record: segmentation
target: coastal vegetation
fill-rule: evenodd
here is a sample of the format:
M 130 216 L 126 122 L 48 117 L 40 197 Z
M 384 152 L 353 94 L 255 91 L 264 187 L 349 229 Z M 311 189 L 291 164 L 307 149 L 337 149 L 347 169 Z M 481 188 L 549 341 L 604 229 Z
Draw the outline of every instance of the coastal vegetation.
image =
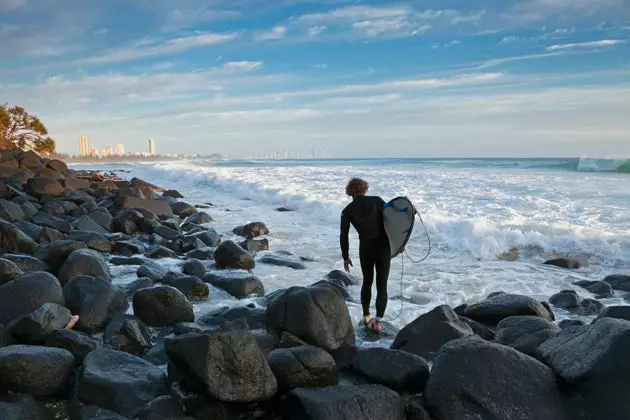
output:
M 37 116 L 30 114 L 22 106 L 10 106 L 6 103 L 0 106 L 0 148 L 7 149 L 33 150 L 39 154 L 48 156 L 55 152 L 56 143 L 48 134 L 48 130 L 44 124 Z

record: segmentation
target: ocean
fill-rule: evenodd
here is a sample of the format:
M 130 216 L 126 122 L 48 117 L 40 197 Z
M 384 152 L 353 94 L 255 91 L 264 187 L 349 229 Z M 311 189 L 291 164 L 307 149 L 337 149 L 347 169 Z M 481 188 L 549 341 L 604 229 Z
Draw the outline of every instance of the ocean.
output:
M 344 269 L 339 246 L 340 211 L 350 200 L 344 193 L 346 182 L 357 175 L 370 183 L 370 194 L 379 195 L 387 201 L 397 196 L 407 196 L 413 201 L 427 229 L 418 222 L 407 248 L 408 255 L 416 261 L 428 252 L 427 232 L 432 244 L 430 256 L 418 265 L 401 256 L 393 259 L 388 289 L 389 299 L 385 320 L 400 328 L 441 303 L 455 306 L 480 300 L 495 291 L 523 294 L 543 300 L 564 289 L 574 289 L 584 298 L 594 296 L 573 284 L 579 280 L 600 280 L 612 273 L 630 274 L 630 160 L 577 159 L 381 159 L 242 161 L 180 161 L 134 164 L 75 164 L 75 168 L 131 171 L 119 174 L 124 177 L 137 176 L 162 187 L 179 190 L 190 204 L 212 203 L 212 208 L 205 210 L 216 220 L 211 225 L 226 239 L 235 238 L 231 231 L 236 225 L 262 220 L 269 228 L 270 252 L 284 250 L 312 259 L 306 271 L 258 264 L 253 272 L 261 277 L 268 292 L 291 286 L 313 284 L 333 269 Z M 219 307 L 245 304 L 216 289 L 211 289 L 210 300 L 195 306 L 200 315 Z M 542 265 L 546 259 L 564 255 L 579 258 L 588 264 L 583 268 L 571 271 Z M 349 290 L 355 301 L 347 304 L 354 322 L 358 323 L 361 316 L 359 300 L 360 285 Z M 135 278 L 135 268 L 113 266 L 114 282 L 127 282 Z M 350 251 L 354 264 L 352 274 L 360 277 L 357 234 L 351 229 Z M 629 304 L 619 292 L 616 297 L 602 300 L 604 304 Z M 558 319 L 576 319 L 580 318 L 556 308 Z M 182 262 L 166 260 L 174 267 Z M 293 211 L 277 212 L 281 206 Z

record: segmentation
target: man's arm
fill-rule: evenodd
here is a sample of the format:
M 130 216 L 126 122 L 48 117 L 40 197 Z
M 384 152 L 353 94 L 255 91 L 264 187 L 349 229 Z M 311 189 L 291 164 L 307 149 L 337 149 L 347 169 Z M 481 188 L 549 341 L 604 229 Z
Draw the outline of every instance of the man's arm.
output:
M 350 223 L 349 219 L 343 211 L 341 214 L 340 238 L 340 244 L 342 253 L 342 257 L 345 261 L 349 259 L 349 241 L 348 237 L 349 233 Z

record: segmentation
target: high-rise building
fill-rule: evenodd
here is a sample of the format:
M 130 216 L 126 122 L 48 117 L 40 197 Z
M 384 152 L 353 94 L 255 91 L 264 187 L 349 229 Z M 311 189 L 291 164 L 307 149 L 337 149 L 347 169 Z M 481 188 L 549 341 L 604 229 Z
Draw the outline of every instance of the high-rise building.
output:
M 151 156 L 155 156 L 156 152 L 155 151 L 155 142 L 153 138 L 150 138 L 149 141 L 149 155 Z
M 125 154 L 124 145 L 122 144 L 116 144 L 115 148 L 116 152 L 116 155 L 121 156 L 122 156 Z
M 87 136 L 81 136 L 80 139 L 80 156 L 87 156 L 90 154 L 89 141 Z

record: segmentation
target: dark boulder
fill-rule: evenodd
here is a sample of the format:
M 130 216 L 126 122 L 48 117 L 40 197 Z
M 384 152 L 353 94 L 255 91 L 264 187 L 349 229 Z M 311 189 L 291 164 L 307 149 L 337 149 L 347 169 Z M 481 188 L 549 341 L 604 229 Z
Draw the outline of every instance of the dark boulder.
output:
M 430 415 L 424 407 L 424 399 L 422 395 L 414 395 L 407 398 L 405 402 L 405 411 L 407 420 L 432 420 Z
M 165 247 L 161 246 L 158 246 L 145 253 L 145 256 L 149 258 L 153 259 L 174 258 L 172 259 L 178 258 L 177 253 Z
M 310 344 L 328 351 L 337 350 L 342 344 L 355 344 L 354 330 L 346 304 L 341 294 L 328 288 L 320 287 L 301 287 L 295 286 L 279 292 L 270 298 L 267 313 L 267 325 L 269 329 L 279 335 L 285 330 Z
M 371 385 L 356 385 L 350 386 L 340 385 L 323 388 L 298 388 L 287 394 L 282 406 L 282 412 L 285 419 L 316 420 L 370 420 L 374 419 L 383 420 L 405 420 L 404 404 L 400 396 L 394 391 L 381 385 Z
M 205 243 L 199 239 L 195 237 L 184 237 L 181 241 L 178 248 L 179 252 L 183 253 L 187 253 L 192 252 L 199 249 L 207 249 Z
M 26 185 L 26 189 L 28 193 L 32 195 L 37 197 L 48 196 L 57 197 L 63 195 L 65 191 L 64 187 L 55 179 L 44 177 L 33 177 L 27 181 Z
M 610 298 L 614 296 L 614 291 L 610 284 L 602 281 L 593 281 L 581 280 L 573 284 L 579 286 L 592 293 L 599 299 L 602 298 Z
M 39 211 L 31 218 L 31 222 L 39 226 L 51 228 L 67 234 L 74 229 L 71 223 L 61 218 Z
M 261 222 L 253 222 L 248 224 L 234 228 L 233 231 L 236 235 L 242 236 L 248 238 L 253 238 L 269 234 L 269 230 L 265 224 Z
M 502 293 L 498 293 L 487 298 L 481 302 L 467 306 L 463 315 L 481 323 L 497 324 L 503 319 L 512 316 L 523 316 L 527 315 L 538 316 L 546 319 L 551 320 L 551 315 L 547 308 L 538 301 L 530 297 L 521 295 Z
M 139 225 L 143 222 L 144 216 L 139 212 L 135 210 L 131 209 L 121 210 L 113 219 L 110 231 L 113 232 L 119 232 L 124 233 L 130 235 L 135 233 L 140 230 Z
M 90 333 L 94 333 L 102 331 L 117 314 L 125 313 L 129 306 L 127 298 L 121 288 L 100 277 L 87 276 L 80 275 L 74 277 L 64 286 L 63 291 L 67 306 L 73 314 L 78 314 L 80 318 L 75 328 Z
M 98 209 L 88 214 L 89 217 L 102 227 L 109 232 L 113 232 L 113 217 L 109 211 L 103 208 L 98 208 Z
M 160 225 L 152 232 L 158 235 L 165 239 L 169 240 L 176 239 L 182 237 L 182 233 L 166 226 L 162 225 Z
M 199 225 L 201 225 L 209 223 L 213 221 L 212 217 L 208 214 L 204 212 L 198 212 L 188 217 L 184 220 L 184 224 Z
M 251 270 L 255 268 L 255 264 L 254 260 L 250 254 L 233 241 L 225 241 L 218 246 L 215 252 L 214 257 L 217 268 L 222 269 L 236 269 Z
M 578 308 L 581 300 L 577 293 L 572 290 L 564 290 L 555 294 L 550 297 L 549 302 L 553 305 L 559 308 L 567 310 L 574 310 Z
M 186 417 L 186 414 L 180 402 L 176 397 L 168 395 L 169 396 L 161 396 L 147 404 L 137 416 L 137 420 L 162 420 L 166 419 L 171 420 L 194 420 L 194 417 Z
M 553 323 L 542 318 L 533 316 L 516 316 L 503 319 L 498 325 L 495 340 L 497 343 L 509 346 L 527 355 L 534 357 L 539 346 L 548 339 L 552 337 L 560 331 L 560 327 Z
M 576 326 L 583 326 L 585 325 L 583 321 L 579 320 L 565 319 L 558 324 L 559 328 L 564 329 Z
M 448 305 L 442 305 L 435 308 L 431 311 L 422 315 L 406 326 L 399 332 L 391 346 L 392 349 L 405 351 L 427 359 L 432 359 L 437 353 L 442 346 L 452 340 L 470 336 L 474 334 L 469 325 L 459 319 L 459 317 Z
M 283 331 L 280 336 L 277 346 L 278 349 L 290 348 L 299 346 L 306 345 L 306 343 L 297 337 L 285 331 Z
M 264 296 L 265 292 L 264 286 L 260 278 L 254 275 L 239 272 L 233 273 L 211 272 L 203 276 L 203 281 L 227 292 L 238 299 L 243 299 L 250 296 Z
M 121 415 L 110 410 L 107 410 L 100 407 L 84 404 L 78 400 L 74 399 L 69 402 L 68 409 L 68 413 L 70 417 L 70 420 L 131 420 L 127 417 Z
M 53 420 L 53 416 L 45 407 L 45 406 L 29 395 L 2 395 L 0 398 L 0 419 L 7 420 Z
M 67 178 L 63 180 L 61 180 L 61 183 L 66 189 L 71 190 L 86 190 L 90 188 L 90 183 L 88 180 L 84 179 L 71 178 Z
M 277 392 L 277 381 L 262 351 L 253 335 L 248 332 L 235 331 L 223 333 L 189 334 L 165 339 L 165 349 L 170 360 L 184 375 L 189 376 L 200 382 L 208 394 L 221 401 L 228 402 L 247 402 L 268 400 Z
M 426 407 L 435 420 L 466 419 L 476 418 L 513 420 L 518 419 L 567 419 L 571 418 L 565 410 L 564 400 L 556 382 L 556 378 L 552 370 L 540 362 L 509 347 L 488 342 L 476 336 L 472 336 L 450 342 L 443 346 L 434 362 L 425 392 Z
M 132 240 L 122 240 L 114 242 L 112 245 L 111 253 L 115 254 L 130 257 L 140 254 L 144 253 L 146 250 L 146 246 L 142 243 L 134 239 Z
M 228 308 L 224 307 L 204 315 L 199 319 L 198 324 L 205 327 L 214 329 L 239 320 L 245 320 L 248 326 L 253 329 L 261 329 L 266 327 L 266 312 L 264 309 L 247 306 L 238 306 L 236 307 Z
M 24 273 L 16 264 L 11 261 L 6 259 L 0 258 L 0 286 L 13 280 L 23 277 Z
M 193 276 L 185 276 L 181 277 L 178 277 L 168 284 L 177 289 L 185 295 L 188 300 L 193 301 L 198 301 L 207 300 L 209 296 L 209 288 L 206 283 L 197 277 Z
M 123 201 L 122 207 L 125 209 L 129 209 L 144 210 L 149 211 L 153 213 L 159 217 L 171 217 L 174 215 L 173 211 L 170 206 L 166 201 L 156 200 L 152 200 L 135 197 L 125 197 Z
M 34 256 L 46 263 L 49 268 L 54 272 L 58 271 L 72 252 L 79 249 L 86 249 L 87 247 L 85 243 L 70 239 L 53 242 L 45 245 L 39 245 L 34 255 Z
M 0 219 L 3 219 L 9 223 L 13 223 L 24 220 L 25 215 L 20 205 L 14 203 L 0 198 Z
M 97 251 L 108 253 L 112 251 L 112 242 L 107 239 L 99 233 L 87 231 L 74 231 L 69 233 L 69 239 L 80 241 L 86 244 L 87 248 Z
M 194 259 L 190 259 L 183 264 L 182 270 L 184 274 L 201 278 L 205 275 L 206 269 L 204 265 L 200 260 Z
M 495 337 L 495 330 L 485 325 L 471 319 L 463 316 L 459 316 L 459 319 L 469 325 L 469 326 L 475 334 L 484 339 L 489 341 L 493 341 Z
M 630 275 L 615 274 L 605 277 L 603 281 L 611 285 L 614 290 L 618 290 L 628 292 L 630 292 Z
M 108 233 L 109 231 L 96 222 L 90 217 L 85 214 L 77 219 L 73 223 L 72 221 L 72 226 L 77 230 L 102 234 Z
M 215 248 L 203 247 L 198 249 L 193 250 L 186 253 L 186 258 L 191 258 L 203 261 L 210 261 L 215 259 Z
M 148 278 L 156 282 L 163 282 L 169 271 L 164 267 L 150 260 L 145 260 L 142 264 L 137 271 L 137 276 L 140 278 Z
M 559 258 L 550 260 L 544 262 L 545 265 L 550 265 L 555 266 L 560 268 L 571 269 L 578 269 L 582 267 L 581 263 L 577 260 L 569 258 Z
M 41 345 L 54 331 L 62 329 L 68 324 L 72 315 L 68 309 L 60 305 L 53 303 L 44 303 L 41 307 L 10 324 L 10 329 L 12 334 L 19 342 L 24 344 Z
M 170 204 L 172 210 L 175 215 L 185 218 L 193 215 L 197 213 L 197 209 L 193 206 L 187 203 L 183 202 L 176 202 Z
M 42 212 L 55 216 L 63 216 L 67 213 L 65 208 L 61 202 L 55 200 L 51 200 L 44 203 L 41 209 Z
M 117 256 L 109 259 L 109 264 L 116 266 L 127 266 L 136 265 L 140 266 L 146 264 L 152 264 L 159 265 L 152 261 L 143 257 L 123 257 Z
M 324 387 L 337 385 L 339 379 L 335 361 L 330 354 L 323 350 L 316 347 L 305 345 L 295 347 L 277 349 L 270 352 L 268 356 L 268 362 L 278 382 L 278 390 L 282 393 L 298 388 Z
M 309 287 L 327 287 L 335 290 L 341 294 L 347 302 L 352 300 L 352 299 L 348 291 L 345 286 L 339 284 L 331 281 L 325 280 L 320 280 Z
M 62 161 L 56 159 L 52 159 L 54 160 L 51 160 L 46 163 L 46 167 L 54 170 L 61 173 L 66 173 L 68 170 L 67 164 Z
M 0 250 L 10 253 L 22 253 L 31 255 L 36 251 L 37 244 L 33 239 L 22 231 L 11 224 L 4 221 L 0 221 Z
M 333 270 L 326 275 L 326 280 L 339 284 L 342 284 L 347 287 L 361 284 L 360 283 L 360 280 L 354 276 L 350 274 L 340 270 Z
M 611 318 L 622 319 L 630 322 L 630 306 L 610 306 L 605 309 L 598 315 L 597 319 L 607 318 Z
M 630 349 L 630 322 L 612 318 L 601 318 L 590 326 L 569 328 L 562 331 L 539 347 L 539 355 L 563 381 L 569 389 L 578 395 L 583 404 L 583 410 L 589 414 L 591 419 L 621 419 L 630 418 L 630 404 L 627 397 L 630 391 L 630 360 L 628 356 Z M 555 418 L 549 415 L 545 418 Z
M 261 252 L 262 251 L 269 250 L 269 240 L 265 238 L 261 239 L 247 239 L 240 243 L 239 242 L 239 246 L 251 253 Z
M 184 198 L 184 196 L 176 190 L 167 190 L 162 194 L 164 197 L 168 197 L 178 199 Z
M 62 329 L 55 331 L 49 335 L 44 345 L 47 347 L 59 348 L 64 349 L 72 353 L 75 358 L 75 366 L 80 366 L 82 363 L 86 355 L 92 351 L 102 347 L 101 341 L 91 336 L 86 333 L 74 330 Z
M 151 288 L 154 286 L 154 282 L 151 278 L 141 277 L 129 283 L 121 284 L 119 285 L 125 294 L 128 298 L 132 298 L 133 294 L 137 291 L 142 289 Z
M 298 270 L 303 270 L 307 268 L 305 264 L 298 259 L 292 256 L 275 254 L 267 254 L 260 258 L 258 261 L 265 264 L 277 266 L 290 268 Z
M 46 264 L 40 260 L 29 255 L 9 254 L 4 254 L 2 258 L 11 262 L 15 264 L 23 273 L 28 274 L 35 272 L 41 272 L 49 270 Z
M 29 394 L 35 396 L 51 396 L 64 390 L 69 386 L 74 364 L 74 356 L 67 350 L 55 348 L 25 345 L 13 345 L 0 348 L 0 389 L 18 393 Z
M 596 300 L 592 299 L 583 299 L 580 303 L 580 307 L 575 311 L 573 313 L 584 316 L 592 316 L 597 315 L 602 312 L 605 308 L 604 304 Z
M 76 276 L 88 276 L 99 277 L 111 282 L 111 275 L 109 267 L 101 254 L 95 251 L 88 249 L 78 249 L 71 253 L 59 270 L 58 277 L 62 284 L 66 284 Z
M 103 337 L 104 347 L 120 351 L 139 356 L 145 353 L 152 346 L 151 341 L 151 331 L 149 327 L 138 318 L 133 315 L 123 314 L 118 314 L 112 320 L 105 329 Z
M 60 173 L 59 172 L 49 168 L 43 167 L 45 168 L 40 169 L 36 174 L 37 177 L 42 177 L 55 179 L 60 181 L 66 178 L 65 177 L 65 176 Z
M 191 303 L 187 300 L 186 296 L 177 289 L 170 286 L 159 286 L 154 288 L 138 290 L 133 296 L 133 307 L 134 313 L 148 325 L 152 327 L 165 327 L 172 326 L 180 322 L 194 322 L 195 317 Z
M 36 310 L 46 303 L 55 303 L 63 306 L 66 304 L 60 283 L 52 274 L 44 272 L 34 272 L 22 277 L 0 286 L 0 324 L 8 325 L 12 321 L 20 318 Z
M 221 236 L 213 229 L 206 230 L 189 235 L 189 236 L 194 237 L 202 241 L 206 246 L 211 247 L 217 247 L 221 242 Z
M 77 396 L 83 402 L 110 410 L 130 418 L 135 418 L 145 405 L 162 395 L 167 395 L 169 391 L 166 375 L 160 368 L 138 357 L 123 352 L 107 349 L 97 349 L 88 354 L 85 359 L 78 379 Z

